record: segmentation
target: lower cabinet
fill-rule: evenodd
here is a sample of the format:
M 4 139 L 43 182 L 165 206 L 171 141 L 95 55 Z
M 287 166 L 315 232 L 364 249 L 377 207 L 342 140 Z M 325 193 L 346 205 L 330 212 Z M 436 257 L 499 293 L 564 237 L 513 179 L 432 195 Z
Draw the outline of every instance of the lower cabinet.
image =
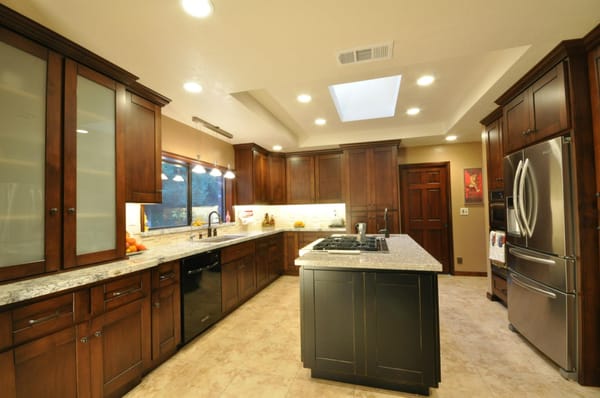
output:
M 222 304 L 222 309 L 223 313 L 229 312 L 255 293 L 257 289 L 256 280 L 255 255 L 255 242 L 251 241 L 223 248 L 221 252 Z
M 180 261 L 177 260 L 162 264 L 152 270 L 152 368 L 163 362 L 176 352 L 182 338 L 181 329 Z
M 284 235 L 285 253 L 283 273 L 286 275 L 290 275 L 299 276 L 299 268 L 294 263 L 295 259 L 299 257 L 299 250 L 318 239 L 330 236 L 333 232 L 319 231 L 310 231 L 306 232 L 302 231 L 296 232 L 285 232 Z
M 426 394 L 430 387 L 437 387 L 440 377 L 440 360 L 437 276 L 431 273 L 399 272 L 374 272 L 301 269 L 301 329 L 302 359 L 304 366 L 311 369 L 311 376 Z
M 261 289 L 265 287 L 273 281 L 283 273 L 283 241 L 282 234 L 278 233 L 278 234 L 256 240 L 255 260 L 257 289 Z

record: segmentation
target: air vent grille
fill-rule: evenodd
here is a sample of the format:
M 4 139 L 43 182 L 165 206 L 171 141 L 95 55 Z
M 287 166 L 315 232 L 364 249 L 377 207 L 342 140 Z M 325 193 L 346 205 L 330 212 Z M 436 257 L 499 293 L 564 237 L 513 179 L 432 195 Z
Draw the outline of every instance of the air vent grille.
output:
M 337 57 L 339 64 L 343 65 L 361 62 L 365 62 L 379 60 L 392 59 L 393 41 L 387 43 L 345 50 L 338 52 Z

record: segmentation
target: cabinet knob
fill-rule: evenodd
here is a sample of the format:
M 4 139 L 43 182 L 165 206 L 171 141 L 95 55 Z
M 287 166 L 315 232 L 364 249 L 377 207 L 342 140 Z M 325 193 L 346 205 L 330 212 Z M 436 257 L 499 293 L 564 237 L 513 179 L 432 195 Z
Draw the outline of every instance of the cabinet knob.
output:
M 160 308 L 160 302 L 155 302 L 154 305 L 155 308 Z
M 498 182 L 502 182 L 503 180 L 503 178 L 496 178 L 495 180 Z
M 96 337 L 100 337 L 102 336 L 102 332 L 103 331 L 99 330 L 95 332 L 94 335 Z
M 75 208 L 68 208 L 67 211 L 68 214 L 75 214 Z
M 89 341 L 87 336 L 85 336 L 81 338 L 80 341 L 80 342 L 86 344 L 84 343 L 88 343 L 88 341 Z
M 50 208 L 49 210 L 49 214 L 52 215 L 56 215 L 58 212 L 58 208 Z

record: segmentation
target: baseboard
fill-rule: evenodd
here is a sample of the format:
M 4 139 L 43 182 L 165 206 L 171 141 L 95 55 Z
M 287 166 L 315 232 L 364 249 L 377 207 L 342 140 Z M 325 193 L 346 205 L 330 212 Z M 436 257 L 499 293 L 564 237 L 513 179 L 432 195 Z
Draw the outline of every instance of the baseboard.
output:
M 480 272 L 462 271 L 454 271 L 453 275 L 458 276 L 487 276 L 487 272 Z

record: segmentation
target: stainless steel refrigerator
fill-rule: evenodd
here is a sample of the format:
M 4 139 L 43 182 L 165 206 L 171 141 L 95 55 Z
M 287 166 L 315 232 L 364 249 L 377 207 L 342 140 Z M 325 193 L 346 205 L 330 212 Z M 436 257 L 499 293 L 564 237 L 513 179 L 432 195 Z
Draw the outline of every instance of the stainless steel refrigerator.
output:
M 576 373 L 576 330 L 577 324 L 576 301 L 576 258 L 573 207 L 573 189 L 571 175 L 570 137 L 565 136 L 552 139 L 529 147 L 505 157 L 504 163 L 507 222 L 508 308 L 508 317 L 512 329 L 518 332 L 558 365 L 565 376 L 575 377 Z

